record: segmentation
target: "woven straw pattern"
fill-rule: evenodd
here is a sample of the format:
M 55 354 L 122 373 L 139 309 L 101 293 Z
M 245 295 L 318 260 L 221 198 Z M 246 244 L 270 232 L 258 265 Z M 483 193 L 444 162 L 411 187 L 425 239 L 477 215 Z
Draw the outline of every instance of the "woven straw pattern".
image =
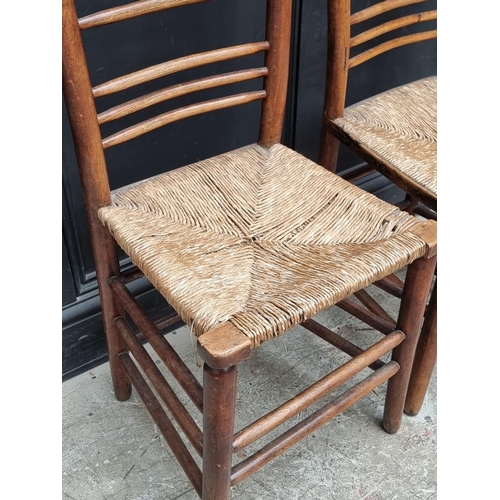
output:
M 112 205 L 99 210 L 99 217 L 132 259 L 198 336 L 222 322 L 229 321 L 249 337 L 255 345 L 282 333 L 354 292 L 425 254 L 426 244 L 408 230 L 421 222 L 343 180 L 290 149 L 278 144 L 267 149 L 254 145 L 215 157 L 157 176 L 114 193 Z
M 406 180 L 413 182 L 430 196 L 437 200 L 437 77 L 433 76 L 395 88 L 346 108 L 343 117 L 334 120 L 335 124 L 368 150 L 375 153 L 379 161 L 383 162 L 389 169 L 397 173 Z

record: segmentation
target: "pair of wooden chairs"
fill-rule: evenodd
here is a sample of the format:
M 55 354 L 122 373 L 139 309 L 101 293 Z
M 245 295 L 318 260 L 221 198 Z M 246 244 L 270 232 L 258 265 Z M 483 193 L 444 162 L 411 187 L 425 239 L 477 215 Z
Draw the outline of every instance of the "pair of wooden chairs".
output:
M 436 225 L 380 200 L 280 143 L 285 110 L 292 11 L 292 0 L 267 0 L 265 40 L 180 57 L 99 83 L 92 83 L 80 31 L 98 28 L 154 12 L 200 2 L 204 0 L 141 0 L 79 17 L 73 0 L 63 0 L 63 88 L 74 139 L 89 224 L 103 314 L 113 386 L 117 400 L 126 401 L 134 386 L 199 496 L 205 500 L 227 500 L 232 487 L 377 387 L 388 381 L 383 422 L 386 431 L 393 434 L 400 427 L 418 339 L 434 274 L 436 255 Z M 106 159 L 108 149 L 170 123 L 207 112 L 245 104 L 262 100 L 260 132 L 256 143 L 110 191 Z M 350 355 L 352 359 L 252 424 L 235 432 L 237 366 L 264 342 L 300 325 Z M 203 362 L 203 385 L 194 376 L 129 291 L 128 282 L 144 274 L 197 336 L 197 351 Z M 157 90 L 97 113 L 95 100 L 182 71 L 264 51 L 266 66 L 209 76 Z M 150 117 L 103 137 L 100 126 L 186 94 L 263 77 L 263 88 L 184 106 Z M 313 320 L 313 315 L 336 304 L 383 333 L 381 340 L 364 350 Z M 233 454 L 260 439 L 367 368 L 374 372 L 242 461 L 233 466 Z M 382 313 L 363 291 L 371 283 L 390 290 L 395 284 L 393 273 L 407 267 L 397 321 Z M 130 322 L 135 324 L 203 416 L 202 430 L 137 338 Z M 138 270 L 121 275 L 117 244 L 128 254 Z M 348 2 L 332 1 L 329 6 L 334 25 L 340 21 L 338 7 L 348 22 Z M 200 469 L 183 438 L 203 460 Z M 386 0 L 380 4 L 396 6 L 415 2 Z M 348 44 L 344 46 L 344 67 L 349 60 Z M 354 294 L 365 299 L 365 307 L 352 298 Z M 390 362 L 379 359 L 392 352 Z M 178 433 L 170 418 L 176 421 L 182 432 Z M 334 54 L 342 50 L 335 41 Z

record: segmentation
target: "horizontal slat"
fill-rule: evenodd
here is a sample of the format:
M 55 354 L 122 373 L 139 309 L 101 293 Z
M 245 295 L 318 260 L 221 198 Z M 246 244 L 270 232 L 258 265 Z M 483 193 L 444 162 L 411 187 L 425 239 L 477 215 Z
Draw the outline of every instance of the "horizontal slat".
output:
M 182 320 L 178 314 L 174 313 L 171 314 L 165 317 L 160 318 L 154 322 L 156 326 L 160 331 L 168 327 L 177 323 L 182 322 Z
M 187 94 L 220 86 L 227 85 L 261 77 L 266 76 L 268 72 L 267 68 L 257 68 L 216 75 L 178 84 L 143 96 L 114 107 L 99 114 L 98 117 L 99 124 L 101 124 L 118 119 L 153 105 Z
M 121 91 L 140 84 L 162 77 L 185 70 L 208 64 L 254 54 L 269 49 L 269 42 L 256 42 L 218 49 L 186 56 L 158 64 L 114 79 L 96 86 L 92 89 L 94 97 L 99 97 Z
M 203 455 L 202 448 L 203 436 L 201 431 L 191 416 L 164 377 L 124 318 L 119 317 L 115 321 L 116 325 L 127 346 L 159 395 L 199 455 Z
M 383 13 L 402 7 L 418 3 L 424 2 L 429 0 L 385 0 L 369 7 L 365 9 L 361 10 L 356 13 L 351 15 L 350 20 L 351 25 L 363 22 L 367 20 L 377 16 Z
M 398 345 L 404 340 L 404 333 L 396 331 L 386 337 L 320 380 L 293 398 L 239 432 L 235 437 L 233 443 L 233 451 L 239 451 L 277 427 L 323 397 Z
M 177 353 L 168 342 L 145 312 L 139 305 L 136 300 L 125 285 L 121 281 L 118 277 L 112 277 L 109 281 L 110 287 L 133 321 L 146 338 L 155 351 L 168 368 L 199 410 L 202 412 L 203 390 L 201 385 L 194 376 Z
M 314 431 L 363 397 L 398 372 L 399 365 L 392 361 L 384 366 L 328 404 L 305 419 L 268 444 L 254 454 L 232 468 L 231 485 L 235 485 Z
M 352 183 L 374 172 L 377 172 L 375 168 L 369 165 L 362 165 L 356 168 L 350 169 L 346 172 L 340 172 L 338 175 L 344 179 Z
M 355 67 L 372 58 L 395 48 L 410 44 L 432 39 L 437 38 L 437 30 L 433 30 L 404 36 L 381 44 L 358 55 L 350 59 L 348 65 L 349 69 Z
M 321 324 L 312 319 L 308 319 L 300 325 L 319 337 L 352 357 L 362 354 L 364 350 Z M 376 370 L 383 366 L 385 363 L 379 359 L 369 365 L 369 368 Z
M 118 357 L 120 362 L 140 397 L 165 439 L 172 452 L 185 472 L 191 483 L 201 498 L 202 473 L 173 425 L 170 421 L 164 410 L 131 358 L 127 353 L 121 353 Z
M 369 310 L 383 319 L 387 321 L 392 324 L 395 323 L 393 319 L 377 301 L 364 289 L 354 292 L 354 296 Z
M 240 94 L 235 95 L 203 102 L 184 107 L 173 111 L 162 114 L 156 117 L 125 129 L 102 140 L 103 147 L 107 148 L 122 143 L 165 125 L 185 118 L 201 114 L 207 112 L 218 110 L 251 102 L 256 100 L 265 98 L 267 92 L 263 91 L 258 91 Z
M 395 19 L 368 30 L 350 39 L 350 46 L 353 47 L 359 45 L 375 38 L 381 35 L 400 28 L 420 23 L 437 19 L 437 11 L 435 10 L 410 15 Z
M 374 285 L 385 291 L 390 294 L 401 299 L 404 285 L 405 284 L 394 275 L 389 275 L 374 283 Z
M 349 299 L 344 299 L 336 303 L 337 306 L 352 315 L 356 317 L 378 331 L 386 335 L 395 330 L 396 323 L 393 319 L 391 322 L 387 321 L 379 316 L 353 301 Z
M 97 12 L 79 19 L 79 25 L 80 29 L 85 29 L 108 24 L 139 16 L 144 14 L 189 4 L 202 2 L 207 0 L 139 0 L 134 2 Z

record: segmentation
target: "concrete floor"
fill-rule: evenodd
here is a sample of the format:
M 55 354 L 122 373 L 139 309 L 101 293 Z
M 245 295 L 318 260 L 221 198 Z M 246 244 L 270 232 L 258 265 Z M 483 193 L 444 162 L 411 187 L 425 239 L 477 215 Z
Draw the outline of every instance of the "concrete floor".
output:
M 381 429 L 385 384 L 232 489 L 232 500 L 309 500 L 328 499 L 355 500 L 436 499 L 437 468 L 436 445 L 436 373 L 420 414 L 414 417 L 404 416 L 400 432 L 390 436 Z M 63 499 L 78 500 L 195 500 L 197 496 L 135 392 L 129 401 L 121 403 L 114 399 L 110 381 L 109 368 L 106 364 L 63 383 Z M 296 327 L 282 336 L 259 347 L 239 370 L 238 408 L 235 426 L 238 430 L 293 396 L 349 358 L 344 354 L 300 327 Z M 317 315 L 316 319 L 362 347 L 379 340 L 381 336 L 336 307 Z M 185 326 L 167 337 L 200 380 L 202 370 L 197 364 L 189 330 Z M 235 461 L 249 455 L 270 439 L 295 424 L 367 374 L 367 369 L 352 382 L 343 386 L 237 456 Z M 374 293 L 394 316 L 397 300 L 375 289 Z M 184 403 L 188 399 L 179 388 L 179 396 Z M 193 409 L 192 414 L 201 425 L 198 412 Z M 153 358 L 161 369 L 157 356 L 153 353 Z

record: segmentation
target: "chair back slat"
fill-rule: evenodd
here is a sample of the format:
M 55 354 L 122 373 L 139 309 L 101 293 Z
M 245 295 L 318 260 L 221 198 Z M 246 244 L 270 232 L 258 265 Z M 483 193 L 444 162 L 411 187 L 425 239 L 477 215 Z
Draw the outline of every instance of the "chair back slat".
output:
M 104 29 L 111 23 L 166 9 L 199 3 L 205 0 L 140 0 L 78 18 L 74 0 L 63 0 L 63 89 L 74 139 L 85 198 L 91 211 L 110 202 L 110 197 L 108 176 L 104 150 L 175 121 L 204 113 L 263 100 L 260 125 L 259 144 L 269 146 L 280 141 L 285 111 L 291 29 L 292 0 L 267 0 L 266 40 L 241 44 L 189 55 L 144 68 L 92 86 L 81 31 L 93 27 L 100 26 Z M 258 78 L 263 78 L 263 89 L 222 97 L 168 110 L 159 110 L 157 115 L 117 131 L 116 127 L 109 136 L 103 138 L 100 126 L 171 99 L 195 92 Z M 248 56 L 265 51 L 265 66 L 211 75 L 168 86 L 141 96 L 134 95 L 125 102 L 116 103 L 117 93 L 162 77 L 210 64 Z M 100 97 L 116 94 L 112 107 L 97 114 L 95 101 Z
M 390 50 L 406 45 L 419 42 L 437 38 L 437 30 L 430 30 L 432 31 L 427 31 L 404 36 L 390 40 L 390 41 L 382 43 L 357 55 L 349 60 L 348 68 L 351 69 L 367 61 L 372 58 Z
M 80 29 L 86 29 L 113 23 L 146 14 L 184 5 L 208 1 L 206 0 L 139 0 L 128 4 L 100 11 L 81 18 L 78 21 Z
M 360 23 L 373 18 L 379 15 L 393 10 L 402 7 L 408 6 L 414 4 L 421 3 L 428 0 L 384 0 L 376 4 L 361 10 L 355 13 L 350 16 L 350 24 L 353 25 Z
M 99 124 L 105 123 L 122 118 L 150 106 L 194 92 L 245 81 L 263 77 L 269 73 L 266 67 L 244 70 L 206 77 L 175 85 L 153 92 L 111 108 L 98 114 L 98 120 Z
M 114 79 L 93 87 L 93 93 L 94 97 L 100 97 L 121 91 L 146 82 L 182 71 L 209 64 L 254 54 L 269 49 L 269 42 L 261 42 L 251 43 L 235 46 L 194 54 L 158 64 Z
M 132 139 L 163 126 L 182 119 L 208 112 L 235 106 L 252 102 L 266 97 L 266 91 L 262 90 L 239 94 L 211 100 L 176 109 L 172 111 L 161 114 L 120 131 L 102 140 L 103 147 L 106 148 L 117 145 Z
M 350 43 L 351 48 L 364 43 L 377 37 L 397 29 L 419 23 L 438 19 L 437 18 L 437 11 L 433 10 L 409 15 L 389 21 L 359 34 L 351 38 Z

